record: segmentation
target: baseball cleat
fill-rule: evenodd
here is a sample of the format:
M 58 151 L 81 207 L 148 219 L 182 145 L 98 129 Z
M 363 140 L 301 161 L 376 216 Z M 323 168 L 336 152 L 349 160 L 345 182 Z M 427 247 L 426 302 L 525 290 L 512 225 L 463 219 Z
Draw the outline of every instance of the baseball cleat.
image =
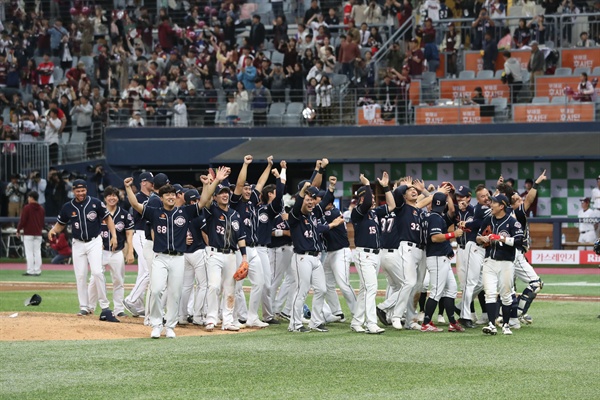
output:
M 509 326 L 511 329 L 515 329 L 517 330 L 521 328 L 521 325 L 518 318 L 510 318 L 509 322 Z
M 272 325 L 277 325 L 282 324 L 277 319 L 273 318 L 267 321 L 265 321 L 267 324 Z
M 385 329 L 378 327 L 380 326 L 374 325 L 373 326 L 367 327 L 366 332 L 368 334 L 381 334 L 385 332 Z
M 443 329 L 439 328 L 436 326 L 431 322 L 427 323 L 429 324 L 423 324 L 421 327 L 421 332 L 443 332 Z
M 404 329 L 403 328 L 401 318 L 397 317 L 393 317 L 392 320 L 392 325 L 395 329 L 400 330 Z
M 269 324 L 265 322 L 258 320 L 254 321 L 251 322 L 249 320 L 246 324 L 247 327 L 264 328 L 269 326 Z
M 151 338 L 153 339 L 157 339 L 160 338 L 162 330 L 162 326 L 155 326 L 157 327 L 153 327 L 151 334 Z
M 223 324 L 222 330 L 233 331 L 239 331 L 240 329 L 239 327 L 234 324 L 225 324 L 224 326 Z
M 86 316 L 91 314 L 92 313 L 88 310 L 82 309 L 76 314 L 79 316 Z
M 422 323 L 424 320 L 424 312 L 420 311 L 417 318 L 417 322 Z
M 410 330 L 421 330 L 421 326 L 417 321 L 413 321 L 409 323 L 408 326 L 405 327 L 405 329 Z
M 387 315 L 386 311 L 383 310 L 378 307 L 376 307 L 376 310 L 377 316 L 380 322 L 384 325 L 390 325 L 390 324 L 387 320 Z
M 533 320 L 531 316 L 527 314 L 525 314 L 520 317 L 519 318 L 520 323 L 525 325 L 529 325 L 533 323 Z
M 444 324 L 446 323 L 445 319 L 443 315 L 439 314 L 437 319 L 437 323 L 440 324 Z
M 126 309 L 130 312 L 133 317 L 139 317 L 140 315 L 134 304 L 126 300 L 123 300 L 123 304 Z
M 485 334 L 490 335 L 495 335 L 497 334 L 497 330 L 495 326 L 493 324 L 490 323 L 482 328 L 482 332 Z
M 460 318 L 458 321 L 462 327 L 467 328 L 475 328 L 475 326 L 472 321 L 473 320 L 468 319 L 464 319 Z
M 124 312 L 120 312 L 115 316 L 120 317 L 127 317 L 127 314 Z
M 302 333 L 307 333 L 311 330 L 303 326 L 298 327 L 300 328 L 292 329 L 288 329 L 289 332 Z
M 465 330 L 460 324 L 456 323 L 450 323 L 449 326 L 448 331 L 451 332 L 464 332 Z
M 476 325 L 485 325 L 489 323 L 489 319 L 488 318 L 487 313 L 483 313 L 476 321 Z
M 212 323 L 208 323 L 206 326 L 206 331 L 211 332 L 214 330 L 215 324 Z
M 189 323 L 187 317 L 180 317 L 178 320 L 178 325 L 188 325 Z
M 512 332 L 509 325 L 505 323 L 502 328 L 502 333 L 505 335 L 512 335 Z
M 342 313 L 338 314 L 337 314 L 334 316 L 339 318 L 339 321 L 334 321 L 337 322 L 342 322 L 340 323 L 346 322 L 345 315 Z
M 290 319 L 290 315 L 286 314 L 282 312 L 278 314 L 279 318 L 283 319 L 287 321 L 291 320 Z
M 367 331 L 361 326 L 355 325 L 351 325 L 351 330 L 357 333 L 364 333 Z
M 174 339 L 176 336 L 175 332 L 174 332 L 173 328 L 166 328 L 166 335 L 165 333 L 166 338 L 170 339 Z
M 315 327 L 311 327 L 310 329 L 319 332 L 329 332 L 327 328 L 326 328 L 324 324 L 321 324 Z

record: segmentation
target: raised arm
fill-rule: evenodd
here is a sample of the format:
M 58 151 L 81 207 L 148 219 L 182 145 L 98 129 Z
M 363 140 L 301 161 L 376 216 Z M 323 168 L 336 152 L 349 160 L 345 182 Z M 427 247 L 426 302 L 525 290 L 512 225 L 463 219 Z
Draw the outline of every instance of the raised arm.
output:
M 385 195 L 386 203 L 390 212 L 396 208 L 396 205 L 394 197 L 390 189 L 389 184 L 389 176 L 388 174 L 385 170 L 382 175 L 382 178 L 377 178 L 378 182 L 383 188 Z
M 143 205 L 139 203 L 132 189 L 133 179 L 132 177 L 129 177 L 124 180 L 124 184 L 127 195 L 128 200 L 133 209 L 137 211 L 138 213 L 142 214 L 143 212 Z
M 201 176 L 201 180 L 203 184 L 203 188 L 201 196 L 199 202 L 197 203 L 197 207 L 199 211 L 207 205 L 216 189 L 217 185 L 227 178 L 230 173 L 230 168 L 222 166 L 217 169 L 215 179 L 211 181 L 207 176 Z
M 546 174 L 545 176 L 546 170 L 544 170 L 540 176 L 536 179 L 531 189 L 529 190 L 527 195 L 524 201 L 524 208 L 526 212 L 534 201 L 537 195 L 537 189 L 540 183 L 541 183 L 547 179 Z
M 238 175 L 238 177 L 234 191 L 235 195 L 239 196 L 242 194 L 244 185 L 247 179 L 247 173 L 248 165 L 253 162 L 253 158 L 251 155 L 247 155 L 244 157 L 244 161 L 240 171 Z
M 315 166 L 315 168 L 312 175 L 310 180 L 312 185 L 319 188 L 321 185 L 325 167 L 327 165 L 328 161 L 327 159 L 323 159 L 321 160 L 317 160 Z M 323 165 L 323 164 L 323 160 L 325 160 L 327 164 Z
M 267 165 L 265 169 L 259 178 L 255 188 L 258 192 L 261 192 L 268 179 L 270 173 L 273 166 L 273 157 L 272 155 L 268 157 L 267 158 Z M 237 184 L 236 187 L 237 189 Z

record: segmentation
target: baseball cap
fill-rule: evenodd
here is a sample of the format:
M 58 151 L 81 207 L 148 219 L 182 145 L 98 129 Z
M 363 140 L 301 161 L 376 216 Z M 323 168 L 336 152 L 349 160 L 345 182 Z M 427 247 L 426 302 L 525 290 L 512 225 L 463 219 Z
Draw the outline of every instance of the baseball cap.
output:
M 446 206 L 447 201 L 446 200 L 446 194 L 439 192 L 438 192 L 433 195 L 432 204 L 431 202 L 432 207 L 432 211 L 436 212 L 441 213 L 443 212 Z
M 319 192 L 319 191 L 316 187 L 312 186 L 305 191 L 305 194 L 309 195 L 310 197 L 315 198 L 318 196 Z
M 356 193 L 357 197 L 361 197 L 366 194 L 367 188 L 368 187 L 366 184 L 365 186 L 361 186 L 357 191 Z
M 189 204 L 192 200 L 197 200 L 201 197 L 200 196 L 199 192 L 195 189 L 191 189 L 187 191 L 186 191 L 184 195 L 185 202 Z
M 225 190 L 229 192 L 231 192 L 229 185 L 218 184 L 215 193 L 215 195 L 219 194 L 223 191 Z
M 456 195 L 464 197 L 468 197 L 472 196 L 472 190 L 468 187 L 464 186 L 460 185 L 462 186 L 459 186 L 455 193 Z
M 144 172 L 140 174 L 140 182 L 142 182 L 146 181 L 152 183 L 154 183 L 154 177 L 152 173 L 150 172 Z
M 157 189 L 165 185 L 170 182 L 166 174 L 162 173 L 158 173 L 158 174 L 154 176 L 154 184 L 156 189 Z
M 85 180 L 81 179 L 76 179 L 73 183 L 73 184 L 72 188 L 75 189 L 83 188 L 87 188 L 87 184 Z
M 302 189 L 305 183 L 310 182 L 309 180 L 302 180 L 298 185 L 297 189 L 300 190 Z
M 29 298 L 26 299 L 24 303 L 25 306 L 36 306 L 40 304 L 42 300 L 42 298 L 40 295 L 36 294 L 35 294 Z
M 319 190 L 317 196 L 318 197 L 322 198 L 326 195 L 326 191 L 324 190 Z
M 176 193 L 177 194 L 179 194 L 186 191 L 184 189 L 180 184 L 173 184 L 174 189 L 175 187 Z
M 586 198 L 581 198 L 580 201 L 583 202 L 589 202 L 587 203 L 591 202 L 591 198 L 589 197 L 584 197 Z
M 491 199 L 494 202 L 496 202 L 505 206 L 505 208 L 509 208 L 510 207 L 510 203 L 508 198 L 503 194 L 500 194 L 496 196 L 492 196 Z

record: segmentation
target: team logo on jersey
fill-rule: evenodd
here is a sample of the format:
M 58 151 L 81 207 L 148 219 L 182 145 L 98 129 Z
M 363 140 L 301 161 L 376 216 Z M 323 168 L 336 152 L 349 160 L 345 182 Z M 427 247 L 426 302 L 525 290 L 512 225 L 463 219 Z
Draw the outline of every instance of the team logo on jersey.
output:
M 329 216 L 331 215 L 331 211 L 325 211 L 324 215 Z
M 471 216 L 469 216 L 465 221 L 465 222 L 469 222 L 473 221 L 473 217 Z
M 164 214 L 165 213 L 161 214 L 159 218 L 162 219 L 166 219 L 166 215 Z
M 413 216 L 417 216 L 418 214 L 416 210 L 413 210 Z
M 91 206 L 94 208 L 96 208 L 96 205 L 94 204 Z M 101 203 L 104 208 L 105 206 L 105 205 L 102 201 Z
M 511 237 L 510 233 L 504 230 L 498 233 L 498 235 L 506 237 Z
M 521 223 L 517 221 L 516 223 L 515 221 L 514 227 L 519 229 L 523 227 L 522 226 Z
M 120 232 L 123 231 L 123 230 L 125 226 L 124 222 L 120 221 L 115 224 L 115 229 Z
M 223 215 L 222 214 L 219 218 L 220 221 L 224 221 L 225 219 Z
M 89 221 L 93 221 L 96 220 L 97 216 L 97 213 L 94 211 L 90 211 L 86 216 Z
M 179 227 L 181 227 L 185 225 L 186 221 L 187 220 L 183 217 L 181 216 L 177 216 L 179 217 L 175 218 L 174 223 Z
M 259 216 L 259 222 L 264 223 L 268 222 L 268 218 L 269 219 L 267 214 L 265 213 L 261 213 Z
M 77 214 L 78 213 L 74 211 L 73 213 L 72 211 L 72 215 L 74 218 Z
M 236 219 L 236 221 L 232 221 L 231 225 L 234 231 L 239 231 L 240 225 L 239 227 L 239 223 Z
M 122 215 L 119 217 L 122 219 L 124 219 L 124 216 Z

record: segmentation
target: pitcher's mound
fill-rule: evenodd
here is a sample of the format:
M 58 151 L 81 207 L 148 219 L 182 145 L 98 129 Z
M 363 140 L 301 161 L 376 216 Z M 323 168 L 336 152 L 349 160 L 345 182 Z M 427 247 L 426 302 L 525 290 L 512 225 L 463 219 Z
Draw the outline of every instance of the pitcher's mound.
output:
M 16 313 L 0 313 L 0 341 L 64 340 L 102 340 L 136 338 L 150 338 L 151 328 L 143 325 L 143 318 L 119 317 L 120 323 L 103 322 L 99 320 L 99 315 L 81 316 L 74 314 L 23 312 L 18 312 L 17 316 L 12 318 Z M 178 337 L 193 336 L 209 336 L 253 331 L 256 329 L 243 329 L 238 332 L 224 331 L 217 327 L 211 332 L 207 332 L 204 327 L 190 325 L 176 327 L 175 332 Z

